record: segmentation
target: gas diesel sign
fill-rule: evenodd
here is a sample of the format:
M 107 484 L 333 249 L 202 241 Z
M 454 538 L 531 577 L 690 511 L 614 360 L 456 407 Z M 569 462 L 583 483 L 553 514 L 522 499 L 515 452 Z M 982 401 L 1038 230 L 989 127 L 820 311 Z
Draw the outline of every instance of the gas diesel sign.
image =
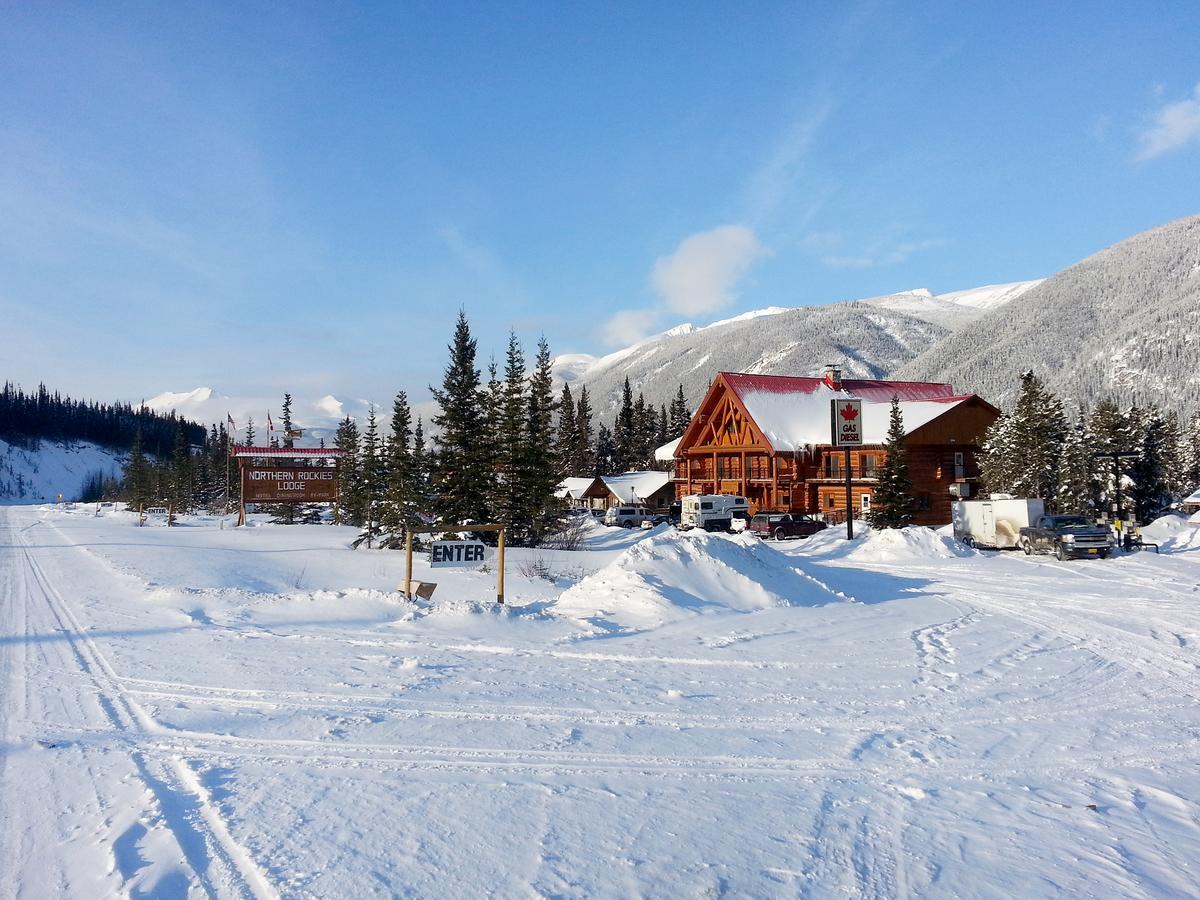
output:
M 833 399 L 831 403 L 831 423 L 832 444 L 836 447 L 858 447 L 863 445 L 862 422 L 862 401 L 858 399 Z
M 242 468 L 242 487 L 244 503 L 278 502 L 333 502 L 337 500 L 337 470 L 330 468 L 298 467 L 247 467 Z

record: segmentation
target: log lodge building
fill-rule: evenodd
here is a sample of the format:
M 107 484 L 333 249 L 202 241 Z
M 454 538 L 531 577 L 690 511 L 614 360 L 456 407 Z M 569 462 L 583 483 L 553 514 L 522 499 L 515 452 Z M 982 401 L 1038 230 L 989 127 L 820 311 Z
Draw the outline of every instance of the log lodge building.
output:
M 753 512 L 761 509 L 805 513 L 843 522 L 846 514 L 844 450 L 830 446 L 830 399 L 862 399 L 864 447 L 851 449 L 852 503 L 856 517 L 868 511 L 882 461 L 893 396 L 899 398 L 906 434 L 910 474 L 917 501 L 915 524 L 938 526 L 951 522 L 951 499 L 976 495 L 979 472 L 976 457 L 985 432 L 1001 413 L 977 395 L 956 394 L 951 385 L 937 383 L 842 379 L 838 370 L 830 367 L 823 378 L 758 375 L 722 372 L 716 376 L 676 449 L 676 495 L 716 493 L 745 495 Z

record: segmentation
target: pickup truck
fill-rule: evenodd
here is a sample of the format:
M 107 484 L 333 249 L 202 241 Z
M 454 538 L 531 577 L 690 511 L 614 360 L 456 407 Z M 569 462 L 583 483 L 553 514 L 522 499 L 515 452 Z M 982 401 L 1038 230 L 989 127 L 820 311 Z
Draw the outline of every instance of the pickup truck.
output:
M 782 513 L 758 513 L 750 520 L 749 531 L 764 539 L 773 538 L 778 541 L 788 538 L 806 538 L 826 528 L 826 523 L 805 515 L 797 515 Z
M 1089 556 L 1094 556 L 1102 559 L 1107 557 L 1115 545 L 1113 537 L 1107 527 L 1093 524 L 1086 517 L 1077 515 L 1041 515 L 1031 525 L 1020 529 L 1019 545 L 1026 555 L 1037 553 L 1052 553 L 1060 560 Z

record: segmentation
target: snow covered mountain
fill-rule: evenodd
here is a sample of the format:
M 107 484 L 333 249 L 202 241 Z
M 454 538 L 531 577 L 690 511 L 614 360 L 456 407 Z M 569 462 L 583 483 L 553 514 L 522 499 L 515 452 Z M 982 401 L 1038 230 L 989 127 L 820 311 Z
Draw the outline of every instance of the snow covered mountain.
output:
M 723 370 L 770 374 L 817 375 L 826 363 L 839 363 L 847 376 L 874 378 L 885 376 L 993 308 L 1004 305 L 1039 283 L 1031 281 L 982 287 L 938 296 L 924 289 L 821 306 L 771 307 L 749 312 L 702 327 L 686 324 L 600 358 L 582 354 L 566 354 L 555 359 L 555 373 L 561 380 L 587 385 L 596 410 L 606 419 L 619 402 L 625 378 L 653 404 L 668 403 L 682 383 L 691 405 L 699 401 L 714 373 Z
M 1200 232 L 1200 216 L 1193 216 L 1135 235 L 1108 248 L 1035 285 L 999 308 L 984 312 L 970 328 L 947 337 L 898 369 L 896 377 L 948 381 L 1003 403 L 1013 399 L 1020 373 L 1032 369 L 1059 395 L 1088 402 L 1110 395 L 1123 402 L 1152 400 L 1179 408 L 1200 408 Z
M 244 439 L 248 418 L 253 417 L 257 440 L 266 441 L 266 418 L 269 411 L 278 429 L 282 397 L 252 397 L 223 395 L 210 387 L 201 387 L 190 391 L 178 392 L 167 391 L 145 401 L 147 407 L 158 412 L 174 411 L 182 417 L 206 424 L 223 422 L 231 414 L 237 427 L 238 439 Z M 305 438 L 299 443 L 304 446 L 314 445 L 323 437 L 327 442 L 332 439 L 339 421 L 349 414 L 360 422 L 365 419 L 369 403 L 364 400 L 345 402 L 329 394 L 314 400 L 297 396 L 293 400 L 292 416 L 295 426 L 305 429 Z
M 0 440 L 0 504 L 53 502 L 60 493 L 67 500 L 77 500 L 85 479 L 95 474 L 118 475 L 124 462 L 123 455 L 87 442 L 38 441 L 34 447 L 23 447 Z

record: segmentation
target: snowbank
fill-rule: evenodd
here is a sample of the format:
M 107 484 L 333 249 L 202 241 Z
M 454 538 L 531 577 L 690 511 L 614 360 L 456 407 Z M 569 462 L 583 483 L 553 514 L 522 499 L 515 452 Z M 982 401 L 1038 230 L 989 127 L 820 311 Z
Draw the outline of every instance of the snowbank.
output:
M 745 534 L 732 536 L 665 530 L 633 546 L 614 561 L 564 592 L 548 611 L 575 618 L 608 620 L 627 628 L 651 628 L 692 615 L 752 611 L 781 606 L 823 604 L 837 599 L 797 568 L 788 558 L 757 538 Z
M 1160 544 L 1160 552 L 1179 552 L 1187 550 L 1200 550 L 1200 512 L 1189 519 L 1180 514 L 1171 514 L 1162 516 L 1140 530 L 1144 541 Z
M 861 521 L 856 521 L 854 527 L 855 537 L 852 542 L 846 542 L 844 525 L 831 527 L 805 540 L 799 549 L 807 555 L 842 558 L 865 563 L 891 563 L 973 556 L 978 554 L 954 538 L 950 526 L 938 529 L 921 526 L 910 526 L 900 529 L 876 529 Z

